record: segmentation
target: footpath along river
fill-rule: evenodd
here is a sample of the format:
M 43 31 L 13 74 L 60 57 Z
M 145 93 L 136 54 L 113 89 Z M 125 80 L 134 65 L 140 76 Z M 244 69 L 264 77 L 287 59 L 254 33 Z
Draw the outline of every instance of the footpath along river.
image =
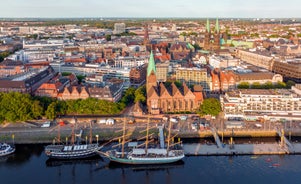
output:
M 233 184 L 250 183 L 282 183 L 299 184 L 301 180 L 301 155 L 274 155 L 252 156 L 191 156 L 185 157 L 183 161 L 175 164 L 154 166 L 123 166 L 116 164 L 111 164 L 108 159 L 99 157 L 90 160 L 68 161 L 52 161 L 47 158 L 44 153 L 44 145 L 16 145 L 17 150 L 14 154 L 8 157 L 0 158 L 0 173 L 1 183 L 13 184 L 36 183 L 51 184 L 70 183 L 74 184 L 89 183 L 101 184 L 122 183 L 152 183 L 156 184 L 165 183 L 177 184 L 192 183 L 229 183 Z

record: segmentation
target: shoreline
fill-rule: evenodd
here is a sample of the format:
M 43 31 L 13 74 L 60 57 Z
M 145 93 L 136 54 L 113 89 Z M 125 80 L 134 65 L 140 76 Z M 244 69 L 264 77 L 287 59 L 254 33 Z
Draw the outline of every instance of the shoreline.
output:
M 290 141 L 285 137 L 280 141 L 283 137 L 277 130 L 228 130 L 222 131 L 211 128 L 203 131 L 186 131 L 172 130 L 172 134 L 176 138 L 173 140 L 184 139 L 188 140 L 191 139 L 207 139 L 214 140 L 211 144 L 202 143 L 183 143 L 185 155 L 190 156 L 223 156 L 246 155 L 273 155 L 296 154 L 301 154 L 301 143 L 294 143 Z M 33 144 L 53 144 L 55 138 L 59 136 L 55 126 L 45 128 L 28 126 L 26 127 L 18 127 L 2 128 L 0 131 L 0 142 L 5 142 L 18 145 Z M 111 126 L 106 125 L 93 128 L 92 133 L 94 142 L 104 143 L 122 135 L 122 126 Z M 136 140 L 146 135 L 140 131 L 146 128 L 137 124 L 136 124 L 129 127 L 128 132 L 130 134 L 129 139 Z M 70 124 L 60 128 L 60 132 L 61 142 L 70 142 L 71 138 L 71 130 L 72 126 Z M 78 127 L 82 130 L 81 142 L 84 144 L 89 140 L 90 128 L 85 126 Z M 273 143 L 269 142 L 259 141 L 255 143 L 238 141 L 240 139 L 246 141 L 244 138 L 274 138 Z M 289 132 L 285 132 L 285 136 L 295 136 L 301 136 L 301 131 L 293 131 Z M 158 139 L 158 129 L 151 130 L 154 134 L 153 138 Z M 118 142 L 118 138 L 114 141 Z

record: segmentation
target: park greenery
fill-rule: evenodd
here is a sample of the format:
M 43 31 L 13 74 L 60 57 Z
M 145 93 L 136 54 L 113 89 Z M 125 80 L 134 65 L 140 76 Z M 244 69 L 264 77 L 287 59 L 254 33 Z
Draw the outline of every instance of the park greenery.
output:
M 285 88 L 289 89 L 295 84 L 294 82 L 289 80 L 290 81 L 284 82 L 279 82 L 274 84 L 271 82 L 267 82 L 263 84 L 259 83 L 260 82 L 255 82 L 251 84 L 248 82 L 242 82 L 238 84 L 237 88 L 240 89 L 280 89 Z
M 0 55 L 0 61 L 1 63 L 4 59 L 4 58 L 8 57 L 11 53 L 7 51 L 3 52 L 1 52 Z
M 203 101 L 203 102 L 200 106 L 199 112 L 198 113 L 202 116 L 206 115 L 217 116 L 221 111 L 221 105 L 219 100 L 215 98 L 208 98 Z
M 68 115 L 102 115 L 117 114 L 121 112 L 126 106 L 138 101 L 145 104 L 145 86 L 136 89 L 132 88 L 128 88 L 125 92 L 120 102 L 116 103 L 104 100 L 100 100 L 95 98 L 80 99 L 72 100 L 58 100 L 54 98 L 46 97 L 33 97 L 28 94 L 24 94 L 16 92 L 4 93 L 0 93 L 0 124 L 4 122 L 17 122 L 30 120 L 44 118 L 50 119 L 54 119 L 59 116 Z

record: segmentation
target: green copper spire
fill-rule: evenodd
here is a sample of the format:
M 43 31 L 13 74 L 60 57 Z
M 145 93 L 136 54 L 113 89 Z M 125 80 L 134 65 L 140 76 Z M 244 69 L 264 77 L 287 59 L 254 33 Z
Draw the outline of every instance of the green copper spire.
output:
M 155 74 L 156 72 L 155 62 L 154 59 L 153 53 L 151 50 L 151 52 L 148 64 L 147 71 L 147 78 L 151 73 L 153 70 Z
M 220 31 L 218 19 L 216 19 L 215 32 L 219 33 Z
M 210 24 L 209 19 L 207 19 L 206 28 L 206 29 L 209 34 L 210 30 Z

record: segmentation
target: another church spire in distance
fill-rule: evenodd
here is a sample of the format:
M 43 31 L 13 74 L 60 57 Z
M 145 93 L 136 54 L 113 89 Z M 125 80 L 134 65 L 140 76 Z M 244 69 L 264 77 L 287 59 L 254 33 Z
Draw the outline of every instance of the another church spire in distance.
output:
M 209 34 L 210 30 L 210 23 L 208 18 L 207 21 L 206 26 L 206 30 Z
M 216 19 L 215 32 L 217 33 L 221 32 L 220 31 L 218 18 Z

